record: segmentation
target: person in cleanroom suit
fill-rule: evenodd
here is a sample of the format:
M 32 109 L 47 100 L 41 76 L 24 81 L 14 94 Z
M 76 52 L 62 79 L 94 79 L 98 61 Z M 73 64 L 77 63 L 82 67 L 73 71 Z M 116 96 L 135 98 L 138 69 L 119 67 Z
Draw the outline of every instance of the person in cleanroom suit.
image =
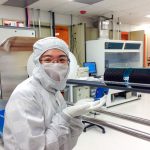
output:
M 69 59 L 68 57 L 69 49 L 66 43 L 62 40 L 58 38 L 54 37 L 48 37 L 37 41 L 33 46 L 33 59 L 35 66 L 31 77 L 27 79 L 17 86 L 13 92 L 6 106 L 5 112 L 4 135 L 4 146 L 5 150 L 70 150 L 76 145 L 78 137 L 81 133 L 83 128 L 82 122 L 80 116 L 88 112 L 98 108 L 102 105 L 99 101 L 93 102 L 87 102 L 83 104 L 76 104 L 73 106 L 67 107 L 62 95 L 60 91 L 64 89 L 66 85 L 67 77 L 69 70 Z

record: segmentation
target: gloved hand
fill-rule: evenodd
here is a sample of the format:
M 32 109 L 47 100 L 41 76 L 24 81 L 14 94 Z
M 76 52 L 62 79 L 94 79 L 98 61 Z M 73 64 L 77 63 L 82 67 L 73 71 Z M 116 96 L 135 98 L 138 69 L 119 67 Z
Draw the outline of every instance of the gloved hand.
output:
M 71 117 L 75 117 L 83 115 L 94 110 L 98 109 L 102 106 L 103 106 L 106 101 L 106 98 L 104 98 L 104 99 L 96 101 L 91 101 L 93 102 L 89 101 L 84 101 L 80 102 L 80 101 L 76 104 L 73 106 L 68 107 L 63 110 L 63 112 L 67 115 Z
M 88 99 L 83 99 L 78 101 L 75 105 L 81 105 L 82 103 L 82 105 L 87 103 L 91 103 L 94 102 L 93 98 L 89 99 L 91 98 L 86 98 Z M 95 100 L 99 102 L 100 107 L 99 108 L 105 104 L 107 99 L 107 95 L 104 95 L 103 97 L 98 100 Z

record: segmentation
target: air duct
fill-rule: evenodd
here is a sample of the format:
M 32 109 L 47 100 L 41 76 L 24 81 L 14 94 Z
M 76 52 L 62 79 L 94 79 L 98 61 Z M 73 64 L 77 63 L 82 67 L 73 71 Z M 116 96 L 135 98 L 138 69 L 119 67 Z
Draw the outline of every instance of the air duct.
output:
M 100 17 L 99 20 L 99 25 L 98 23 L 99 31 L 99 38 L 101 38 L 108 39 L 109 37 L 109 20 L 106 20 L 102 17 Z
M 99 31 L 99 38 L 109 39 L 109 30 L 112 29 L 112 25 L 111 22 L 113 18 L 113 14 L 111 18 L 109 18 L 104 16 L 100 16 L 99 19 L 98 25 Z

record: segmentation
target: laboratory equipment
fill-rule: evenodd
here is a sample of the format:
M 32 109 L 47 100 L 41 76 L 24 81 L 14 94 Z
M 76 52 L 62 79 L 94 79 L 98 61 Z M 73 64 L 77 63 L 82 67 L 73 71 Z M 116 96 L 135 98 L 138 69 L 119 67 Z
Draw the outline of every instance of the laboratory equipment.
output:
M 119 124 L 101 119 L 97 119 L 87 116 L 82 116 L 82 118 L 86 123 L 86 121 L 91 123 L 94 124 L 99 125 L 103 125 L 116 130 L 120 132 L 122 132 L 133 136 L 144 140 L 150 141 L 150 133 L 146 132 L 144 132 L 138 129 L 134 129 L 131 127 Z M 138 87 L 127 87 L 123 86 L 123 87 L 118 84 L 119 85 L 107 85 L 103 82 L 98 81 L 94 81 L 78 80 L 73 80 L 71 79 L 66 82 L 69 84 L 84 85 L 97 87 L 101 87 L 114 89 L 118 89 L 132 91 L 137 92 L 139 91 L 145 93 L 150 93 L 150 89 L 143 89 L 143 86 L 146 86 L 140 83 L 139 82 Z M 142 118 L 135 116 L 137 117 L 130 115 L 124 114 L 119 112 L 109 111 L 105 109 L 99 109 L 101 110 L 97 110 L 97 112 L 112 116 L 131 121 L 135 123 L 136 123 L 148 126 L 150 125 L 150 120 Z M 149 88 L 150 86 L 149 84 L 148 84 L 147 85 Z
M 143 42 L 141 41 L 131 41 L 115 40 L 104 39 L 100 39 L 96 40 L 86 41 L 86 61 L 89 62 L 93 61 L 96 62 L 97 68 L 97 75 L 99 76 L 103 76 L 105 71 L 106 70 L 110 68 L 139 68 L 143 67 Z M 114 90 L 110 89 L 108 96 L 108 100 L 106 103 L 107 106 L 112 106 L 126 102 L 139 99 L 138 97 L 138 93 L 134 92 L 132 97 L 127 99 L 122 97 L 117 97 L 116 101 L 113 101 L 113 97 L 116 98 L 111 94 L 116 95 L 121 92 L 122 92 L 120 88 L 120 90 Z M 108 77 L 112 79 L 110 80 L 114 80 L 116 78 L 120 78 L 120 80 L 123 80 L 124 79 L 120 76 L 115 76 L 116 73 L 113 70 L 113 73 L 111 77 L 110 76 Z M 124 78 L 127 82 L 128 79 L 125 75 Z M 120 69 L 120 72 L 124 71 L 123 70 Z
M 77 76 L 78 78 L 87 77 L 89 76 L 89 71 L 88 67 L 79 67 L 77 71 Z
M 94 62 L 84 62 L 83 65 L 83 67 L 88 67 L 89 71 L 89 72 L 90 77 L 92 75 L 96 75 L 97 71 L 96 67 L 96 63 Z
M 143 67 L 143 42 L 141 41 L 129 41 L 115 40 L 104 39 L 100 39 L 96 40 L 86 41 L 86 61 L 89 62 L 96 62 L 97 70 L 97 75 L 104 75 L 105 69 L 106 68 L 116 68 L 120 67 L 121 68 L 138 68 Z
M 85 99 L 90 97 L 90 87 L 88 86 L 74 86 L 73 89 L 73 98 L 74 102 L 78 101 L 82 99 Z

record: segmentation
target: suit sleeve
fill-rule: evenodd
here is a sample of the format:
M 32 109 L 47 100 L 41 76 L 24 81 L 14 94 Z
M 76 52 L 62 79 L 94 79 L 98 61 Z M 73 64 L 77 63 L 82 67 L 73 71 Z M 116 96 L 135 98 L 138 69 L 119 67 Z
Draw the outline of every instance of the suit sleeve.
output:
M 81 133 L 81 129 L 80 125 L 78 125 L 79 120 L 74 118 L 70 118 L 66 116 L 62 113 L 57 113 L 54 117 L 53 115 L 52 121 L 47 129 L 46 125 L 45 127 L 45 122 L 42 108 L 37 104 L 35 100 L 28 95 L 29 96 L 23 96 L 18 94 L 14 96 L 13 96 L 11 101 L 7 107 L 6 107 L 4 135 L 5 149 L 9 150 L 13 150 L 11 148 L 11 142 L 7 142 L 7 139 L 9 139 L 9 135 L 8 132 L 12 134 L 14 138 L 15 142 L 17 148 L 21 150 L 61 150 L 59 149 L 66 150 L 71 150 L 72 148 L 75 144 L 80 133 Z M 78 130 L 79 129 L 80 130 L 76 133 L 74 132 Z

